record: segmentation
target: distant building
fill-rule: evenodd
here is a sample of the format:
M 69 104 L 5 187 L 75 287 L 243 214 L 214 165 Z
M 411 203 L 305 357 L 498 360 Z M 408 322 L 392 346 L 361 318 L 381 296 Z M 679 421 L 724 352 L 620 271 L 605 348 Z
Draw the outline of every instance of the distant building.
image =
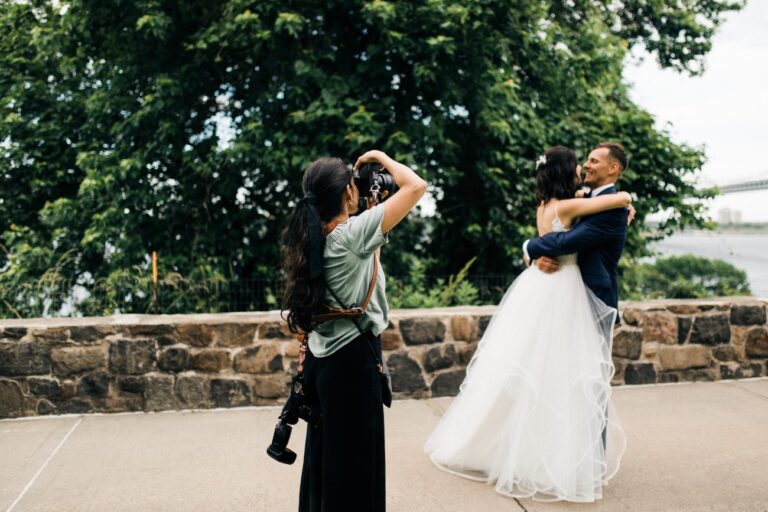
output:
M 725 225 L 742 224 L 742 214 L 741 210 L 739 210 L 728 208 L 723 208 L 718 211 L 718 224 Z

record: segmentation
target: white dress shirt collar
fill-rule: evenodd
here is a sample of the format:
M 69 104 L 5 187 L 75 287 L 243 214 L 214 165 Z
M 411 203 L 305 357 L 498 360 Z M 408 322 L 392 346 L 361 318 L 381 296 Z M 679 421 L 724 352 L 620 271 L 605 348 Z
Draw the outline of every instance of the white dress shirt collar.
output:
M 599 187 L 593 190 L 591 190 L 591 197 L 595 197 L 605 190 L 611 187 L 615 186 L 615 183 L 609 183 L 609 184 Z

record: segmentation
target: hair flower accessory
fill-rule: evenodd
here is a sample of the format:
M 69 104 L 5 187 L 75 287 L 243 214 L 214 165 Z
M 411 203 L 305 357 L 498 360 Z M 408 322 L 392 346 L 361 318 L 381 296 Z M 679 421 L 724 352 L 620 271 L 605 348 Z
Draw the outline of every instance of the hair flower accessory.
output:
M 547 163 L 547 160 L 546 155 L 543 154 L 539 156 L 536 162 L 536 166 L 537 168 Z

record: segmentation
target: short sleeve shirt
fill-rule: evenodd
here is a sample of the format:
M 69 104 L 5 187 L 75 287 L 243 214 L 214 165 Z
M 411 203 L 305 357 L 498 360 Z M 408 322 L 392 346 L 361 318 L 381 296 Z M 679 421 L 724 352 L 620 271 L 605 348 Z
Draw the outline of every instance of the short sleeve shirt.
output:
M 364 301 L 370 286 L 374 265 L 374 251 L 387 242 L 386 236 L 382 233 L 381 226 L 384 214 L 384 205 L 377 205 L 339 225 L 327 236 L 324 253 L 324 275 L 326 282 L 346 307 L 352 305 L 361 305 Z M 352 319 L 340 319 L 322 323 L 309 335 L 309 347 L 314 357 L 325 357 L 331 355 L 360 335 L 360 332 Z M 382 268 L 379 264 L 378 277 L 374 291 L 365 314 L 356 320 L 364 331 L 370 330 L 374 335 L 379 335 L 388 325 L 388 306 L 386 298 L 385 276 Z M 336 307 L 340 306 L 330 293 L 326 289 L 326 303 Z

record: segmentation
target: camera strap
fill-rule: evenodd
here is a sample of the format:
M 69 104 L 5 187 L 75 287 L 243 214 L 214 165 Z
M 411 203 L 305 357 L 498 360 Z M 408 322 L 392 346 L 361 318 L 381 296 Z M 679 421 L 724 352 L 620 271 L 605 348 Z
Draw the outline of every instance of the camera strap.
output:
M 370 285 L 366 296 L 362 304 L 358 306 L 345 307 L 323 278 L 324 285 L 339 304 L 340 308 L 334 308 L 326 306 L 327 311 L 313 315 L 312 320 L 318 324 L 337 319 L 346 318 L 353 320 L 353 321 L 363 335 L 365 334 L 355 319 L 356 317 L 363 316 L 369 304 L 376 286 L 378 275 L 378 267 L 379 263 L 375 252 L 373 258 L 374 267 Z M 297 368 L 297 375 L 303 375 L 304 362 L 308 348 L 308 344 L 309 332 L 301 332 L 298 334 L 299 350 L 299 358 Z M 326 225 L 326 236 L 332 232 L 339 223 L 338 221 L 332 221 Z M 383 366 L 378 357 L 380 370 Z
M 354 323 L 370 350 L 376 364 L 380 379 L 382 398 L 382 404 L 387 407 L 391 407 L 393 395 L 393 390 L 391 376 L 382 355 L 376 351 L 373 341 L 373 334 L 369 331 L 364 331 L 358 320 L 365 312 L 370 302 L 377 278 L 378 270 L 378 259 L 375 252 L 373 258 L 374 262 L 373 275 L 370 287 L 367 295 L 362 307 L 349 308 L 345 309 L 343 303 L 336 294 L 327 282 L 323 278 L 323 283 L 326 288 L 341 307 L 341 310 L 336 310 L 340 313 L 333 314 L 328 320 L 335 320 L 343 318 L 348 318 Z M 299 373 L 303 372 L 303 366 L 305 354 L 307 350 L 308 337 L 305 333 L 300 336 L 301 345 L 298 369 Z
M 377 367 L 380 373 L 385 373 L 383 360 L 379 356 L 375 349 L 368 333 L 362 329 L 361 325 L 357 322 L 357 317 L 349 316 L 350 321 L 351 319 L 363 337 L 365 338 L 377 364 Z M 372 278 L 368 293 L 363 303 L 360 307 L 363 313 L 366 311 L 376 285 L 378 270 L 378 258 L 374 253 L 373 257 L 374 263 L 374 274 Z M 339 305 L 344 308 L 343 303 L 324 279 L 323 281 L 325 286 Z
M 387 407 L 391 407 L 393 395 L 393 390 L 391 376 L 382 355 L 381 358 L 375 348 L 372 340 L 373 336 L 370 331 L 364 331 L 354 316 L 352 320 L 364 339 L 372 354 L 378 371 L 381 385 L 382 400 L 382 404 Z M 341 304 L 338 298 L 326 282 L 326 286 L 337 301 Z
M 334 307 L 324 304 L 325 310 L 312 316 L 313 322 L 320 324 L 328 321 L 340 319 L 350 319 L 362 316 L 366 311 L 371 299 L 376 286 L 378 271 L 378 260 L 374 255 L 374 264 L 373 273 L 367 294 L 362 304 L 359 306 L 354 305 L 346 306 L 341 302 L 333 291 L 323 279 L 323 284 L 331 293 L 335 300 L 339 303 L 339 307 Z

